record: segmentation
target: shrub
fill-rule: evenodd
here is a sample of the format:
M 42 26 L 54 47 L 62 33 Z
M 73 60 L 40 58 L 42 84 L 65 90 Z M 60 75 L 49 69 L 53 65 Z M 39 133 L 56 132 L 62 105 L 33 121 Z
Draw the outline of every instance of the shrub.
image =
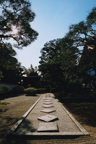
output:
M 2 89 L 0 85 L 0 95 L 2 93 Z
M 24 87 L 22 86 L 18 86 L 14 88 L 15 93 L 19 94 L 24 93 Z
M 24 91 L 27 95 L 31 95 L 32 97 L 32 95 L 36 95 L 37 89 L 33 87 L 28 88 L 24 89 Z
M 55 88 L 51 88 L 51 93 L 57 93 L 59 91 Z
M 38 94 L 41 94 L 46 92 L 46 88 L 38 88 L 37 91 Z
M 5 94 L 10 92 L 11 90 L 11 88 L 9 86 L 5 85 L 0 85 L 0 94 Z

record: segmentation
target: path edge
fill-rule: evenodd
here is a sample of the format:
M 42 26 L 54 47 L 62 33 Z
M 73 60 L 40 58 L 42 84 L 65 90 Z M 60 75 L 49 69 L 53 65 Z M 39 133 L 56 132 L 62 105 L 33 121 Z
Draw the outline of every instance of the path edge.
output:
M 88 135 L 89 136 L 90 135 L 85 129 L 73 116 L 64 106 L 61 102 L 59 102 L 62 107 L 69 116 L 79 129 L 84 135 Z
M 24 120 L 29 114 L 36 105 L 40 100 L 43 96 L 42 94 L 40 97 L 29 109 L 16 123 L 9 131 L 7 135 L 12 135 L 15 130 L 16 132 L 16 130 L 21 124 Z

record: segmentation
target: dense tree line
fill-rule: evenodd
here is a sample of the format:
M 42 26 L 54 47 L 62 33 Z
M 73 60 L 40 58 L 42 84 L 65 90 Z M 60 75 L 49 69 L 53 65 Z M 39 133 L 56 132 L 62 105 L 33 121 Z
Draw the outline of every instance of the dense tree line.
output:
M 81 23 L 71 25 L 69 29 L 69 31 L 65 36 L 64 38 L 60 39 L 52 40 L 46 43 L 42 49 L 41 52 L 40 60 L 39 71 L 41 71 L 42 79 L 46 84 L 47 86 L 48 84 L 52 86 L 57 87 L 61 90 L 60 91 L 64 89 L 64 90 L 69 88 L 74 89 L 74 87 L 76 91 L 76 87 L 80 87 L 82 83 L 88 84 L 91 80 L 95 81 L 93 83 L 95 89 L 96 73 L 96 7 L 92 9 L 92 10 L 87 17 L 85 21 L 79 22 Z M 95 71 L 95 75 L 92 77 L 91 78 L 90 73 L 91 71 Z
M 93 81 L 93 85 L 95 89 L 96 74 L 96 7 L 94 7 L 87 17 L 85 21 L 82 21 L 77 24 L 75 24 L 71 25 L 68 32 L 65 36 L 64 38 L 51 40 L 45 44 L 41 51 L 39 70 L 41 74 L 41 81 L 43 85 L 44 86 L 48 86 L 55 87 L 61 91 L 63 90 L 74 89 L 74 87 L 76 91 L 76 87 L 80 87 L 82 83 L 88 84 L 92 81 Z M 37 38 L 38 34 L 35 30 L 32 29 L 30 23 L 34 20 L 35 14 L 32 12 L 30 3 L 26 0 L 1 0 L 0 3 L 0 8 L 1 12 L 0 19 L 0 78 L 4 82 L 13 82 L 17 83 L 19 80 L 22 74 L 22 72 L 27 74 L 27 76 L 38 76 L 37 69 L 34 69 L 32 66 L 28 69 L 25 68 L 21 66 L 21 65 L 15 57 L 16 53 L 13 47 L 21 49 L 22 47 L 26 47 L 27 46 L 33 41 Z M 94 71 L 95 73 L 93 76 L 89 76 L 91 71 Z M 15 40 L 14 41 L 14 46 L 9 40 L 11 39 Z

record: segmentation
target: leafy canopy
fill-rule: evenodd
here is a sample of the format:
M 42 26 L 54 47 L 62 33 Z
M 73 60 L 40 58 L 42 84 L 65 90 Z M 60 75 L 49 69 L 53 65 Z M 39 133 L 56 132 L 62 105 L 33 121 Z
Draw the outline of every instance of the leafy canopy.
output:
M 31 28 L 30 22 L 32 22 L 33 21 L 35 16 L 34 12 L 31 11 L 31 6 L 29 2 L 25 0 L 3 0 L 1 1 L 0 2 L 0 9 L 1 13 L 0 18 L 0 42 L 4 43 L 4 40 L 8 40 L 12 38 L 12 39 L 16 41 L 17 42 L 13 45 L 16 46 L 14 47 L 21 48 L 28 45 L 37 38 L 38 34 L 36 31 Z
M 38 72 L 36 71 L 38 71 L 36 66 L 34 69 L 31 63 L 30 68 L 26 69 L 28 68 L 23 67 L 24 73 L 25 74 L 28 76 L 38 76 Z
M 14 57 L 16 54 L 15 50 L 13 49 L 12 44 L 13 41 L 10 41 L 10 39 L 13 39 L 15 43 L 14 42 L 14 47 L 19 48 L 19 49 L 30 44 L 37 38 L 38 34 L 35 30 L 32 29 L 30 23 L 34 20 L 35 14 L 31 9 L 31 4 L 26 0 L 0 0 L 0 80 L 3 76 L 6 77 L 5 74 L 9 72 L 7 71 L 11 71 L 12 73 L 15 73 L 15 77 L 19 72 L 21 68 L 22 70 L 21 66 L 19 66 L 18 60 Z M 13 72 L 12 71 L 13 70 Z

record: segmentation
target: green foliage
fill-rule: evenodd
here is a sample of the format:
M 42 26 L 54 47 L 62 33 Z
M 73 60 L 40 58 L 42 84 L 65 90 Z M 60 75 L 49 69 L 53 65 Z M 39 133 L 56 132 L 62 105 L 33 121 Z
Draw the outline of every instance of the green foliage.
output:
M 10 43 L 4 44 L 0 43 L 0 78 L 3 78 L 4 76 L 4 70 L 6 70 L 6 71 L 10 69 L 12 69 L 12 70 L 16 67 L 16 63 L 18 62 L 16 58 L 14 57 L 16 54 L 16 53 L 13 49 Z
M 60 43 L 61 51 L 61 57 L 60 55 L 61 59 L 61 67 L 63 71 L 63 75 L 65 80 L 65 82 L 70 83 L 77 83 L 77 81 L 79 82 L 77 79 L 78 76 L 77 71 L 77 67 L 79 59 L 79 52 L 80 52 L 78 48 L 73 45 L 73 39 L 72 41 L 71 37 L 67 36 L 65 38 L 64 37 Z
M 45 87 L 46 84 L 46 86 L 50 85 L 51 87 L 58 86 L 56 85 L 60 86 L 62 82 L 63 77 L 62 76 L 63 73 L 62 72 L 60 60 L 60 56 L 61 50 L 59 46 L 60 40 L 61 39 L 56 39 L 58 40 L 53 40 L 46 43 L 42 49 L 41 52 L 40 60 L 39 71 L 41 72 L 42 78 L 41 78 L 43 81 Z
M 0 78 L 2 78 L 1 80 L 2 82 L 13 83 L 17 83 L 20 79 L 22 70 L 23 70 L 20 63 L 18 63 L 18 60 L 13 56 L 16 56 L 16 53 L 12 47 L 10 43 L 5 44 L 1 44 L 0 42 Z
M 24 73 L 25 74 L 28 76 L 38 76 L 37 70 L 38 71 L 37 67 L 33 68 L 32 63 L 30 67 L 31 68 L 26 69 L 28 68 L 23 67 Z
M 11 0 L 7 0 L 7 3 L 6 0 L 2 0 L 4 1 L 0 2 L 0 8 L 2 13 L 0 17 L 0 28 L 1 34 L 0 32 L 0 37 L 4 43 L 4 40 L 9 40 L 11 38 L 15 41 L 17 42 L 13 45 L 18 48 L 23 48 L 21 47 L 26 46 L 28 45 L 37 38 L 38 33 L 34 30 L 31 28 L 30 21 L 31 23 L 34 19 L 35 15 L 31 10 L 31 5 L 28 1 L 24 0 L 18 0 L 20 1 L 16 0 L 12 1 Z M 13 29 L 14 27 L 16 31 L 17 29 L 17 33 L 14 33 Z
M 4 68 L 6 67 L 2 68 L 1 66 L 1 68 L 3 75 L 3 79 L 2 77 L 1 81 L 7 83 L 17 84 L 19 81 L 20 83 L 20 81 L 22 74 L 23 68 L 22 70 L 21 64 L 17 62 L 18 63 L 14 63 L 14 66 L 12 65 L 13 66 L 8 69 Z
M 58 90 L 55 88 L 51 88 L 51 93 L 56 93 Z
M 55 62 L 57 58 L 57 64 L 59 61 L 58 62 L 59 58 L 60 52 L 59 41 L 60 43 L 61 39 L 55 39 L 53 40 L 52 40 L 44 44 L 44 46 L 41 51 L 41 54 L 40 59 L 41 59 L 39 63 L 41 64 L 45 64 L 49 63 L 50 64 L 54 64 L 54 60 Z
M 79 46 L 83 46 L 84 47 L 83 52 L 83 57 L 87 58 L 86 57 L 86 56 L 88 57 L 89 65 L 90 65 L 89 70 L 91 66 L 91 68 L 96 72 L 96 63 L 95 65 L 96 61 L 96 7 L 94 7 L 87 17 L 85 22 L 83 21 L 78 24 L 72 25 L 71 26 L 69 31 L 67 35 L 70 36 L 71 36 L 72 40 L 73 38 L 74 44 L 75 46 L 76 44 L 79 48 Z M 87 49 L 86 53 L 85 54 L 85 49 Z M 86 67 L 86 62 L 85 65 Z
M 58 87 L 60 91 L 70 89 L 70 91 L 74 91 L 76 87 L 78 87 L 77 90 L 79 90 L 81 89 L 80 85 L 83 83 L 87 84 L 91 82 L 93 79 L 94 89 L 96 85 L 95 83 L 96 79 L 96 7 L 92 9 L 92 10 L 87 17 L 85 21 L 82 21 L 77 24 L 72 24 L 69 29 L 69 31 L 65 36 L 64 38 L 51 41 L 47 42 L 44 46 L 41 51 L 39 70 L 41 73 L 42 77 L 41 77 L 44 84 L 48 86 L 49 85 L 53 86 L 57 88 Z M 92 77 L 90 76 L 89 71 L 93 71 L 94 69 L 95 73 L 94 77 Z M 81 49 L 82 47 L 82 50 L 78 50 Z
M 30 87 L 25 89 L 24 88 L 24 92 L 28 95 L 32 96 L 36 95 L 37 91 L 37 89 L 32 87 Z
M 1 79 L 2 77 L 3 79 L 2 71 L 0 71 L 0 81 Z
M 0 102 L 0 106 L 4 106 L 10 103 L 4 102 Z
M 26 0 L 3 0 L 1 1 L 0 2 L 0 79 L 4 77 L 3 81 L 5 82 L 16 83 L 21 80 L 20 79 L 22 69 L 16 58 L 14 57 L 16 54 L 15 50 L 12 47 L 11 43 L 7 43 L 6 41 L 8 41 L 11 39 L 13 39 L 14 45 L 14 47 L 21 49 L 23 47 L 27 46 L 37 38 L 38 34 L 36 31 L 31 28 L 30 21 L 31 23 L 34 19 L 35 15 L 31 10 L 31 4 Z M 9 76 L 11 73 L 12 77 Z M 8 76 L 7 74 L 8 72 Z
M 6 85 L 0 85 L 0 94 L 6 94 L 12 90 L 11 88 Z
M 61 39 L 59 39 L 47 42 L 44 46 L 41 51 L 41 55 L 40 59 L 41 59 L 39 63 L 40 63 L 39 67 L 39 71 L 40 71 L 43 78 L 43 82 L 46 82 L 45 85 L 51 85 L 51 87 L 56 87 L 56 90 L 58 87 L 59 91 L 65 89 L 68 84 L 66 83 L 76 83 L 81 80 L 77 80 L 77 67 L 79 56 L 79 50 L 75 47 L 73 45 L 73 40 L 69 37 L 66 36 L 65 38 Z
M 24 93 L 24 87 L 22 86 L 18 86 L 14 88 L 14 92 L 18 94 L 20 94 Z
M 91 81 L 92 79 L 94 87 L 95 88 L 96 88 L 95 84 L 96 78 L 96 7 L 94 7 L 87 17 L 85 21 L 80 22 L 79 24 L 71 25 L 70 29 L 67 35 L 71 37 L 73 39 L 74 43 L 74 45 L 76 45 L 78 47 L 82 46 L 83 48 L 83 50 L 81 54 L 82 54 L 81 57 L 78 67 L 79 78 L 80 76 L 82 80 L 83 78 L 83 82 L 86 83 L 92 82 Z M 90 77 L 90 75 L 88 75 L 89 71 L 95 71 L 94 77 Z
M 16 52 L 15 51 L 12 47 L 10 43 L 6 43 L 4 44 L 0 43 L 0 67 L 6 68 L 7 69 L 11 68 L 11 69 L 16 66 L 13 66 L 17 63 L 17 59 L 13 56 L 16 56 Z
M 45 93 L 46 92 L 46 88 L 37 88 L 37 93 L 40 94 Z
M 92 29 L 92 25 L 95 25 L 96 23 L 96 15 L 95 17 L 96 13 L 96 7 L 94 7 L 87 17 L 87 21 L 88 27 L 89 25 Z
M 54 93 L 58 91 L 57 90 L 56 88 L 52 88 L 49 86 L 50 87 L 42 88 L 37 88 L 37 93 L 40 94 L 48 92 Z

